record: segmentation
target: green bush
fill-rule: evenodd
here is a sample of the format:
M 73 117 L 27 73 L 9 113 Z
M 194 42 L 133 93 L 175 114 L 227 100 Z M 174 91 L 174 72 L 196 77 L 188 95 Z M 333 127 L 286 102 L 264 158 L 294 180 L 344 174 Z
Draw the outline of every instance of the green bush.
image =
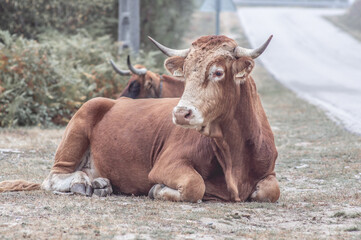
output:
M 76 35 L 68 37 L 55 32 L 39 35 L 40 42 L 12 36 L 7 31 L 0 31 L 0 127 L 12 126 L 41 125 L 45 126 L 54 124 L 59 125 L 65 125 L 77 109 L 86 101 L 94 97 L 101 96 L 113 98 L 119 94 L 129 77 L 121 77 L 114 72 L 109 63 L 109 59 L 113 58 L 122 68 L 126 69 L 126 53 L 120 56 L 114 56 L 118 49 L 109 36 L 94 39 L 89 36 L 86 31 L 82 31 Z M 153 57 L 156 53 L 140 54 L 139 59 L 133 59 L 134 63 L 144 64 L 150 69 L 157 71 Z
M 117 0 L 104 0 L 100 1 L 94 0 L 81 0 L 71 1 L 67 0 L 63 1 L 55 0 L 0 0 L 0 29 L 9 31 L 13 34 L 23 35 L 25 38 L 37 39 L 38 34 L 42 33 L 50 29 L 59 31 L 63 33 L 72 34 L 76 33 L 78 28 L 86 28 L 94 37 L 111 34 L 115 40 L 117 32 Z

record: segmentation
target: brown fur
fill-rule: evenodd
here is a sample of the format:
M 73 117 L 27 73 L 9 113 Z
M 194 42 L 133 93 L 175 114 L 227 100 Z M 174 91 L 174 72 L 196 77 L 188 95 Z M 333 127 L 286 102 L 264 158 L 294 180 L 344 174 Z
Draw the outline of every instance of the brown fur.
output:
M 162 75 L 163 82 L 163 86 L 162 93 L 160 97 L 164 98 L 168 98 L 179 97 L 183 94 L 184 88 L 184 81 L 179 80 L 179 78 L 175 78 L 167 75 Z M 159 90 L 159 86 L 158 84 L 158 88 Z
M 199 38 L 195 41 L 192 44 L 193 47 L 201 49 L 205 51 L 208 51 L 215 48 L 216 47 L 217 48 L 222 45 L 224 44 L 231 43 L 235 45 L 237 45 L 235 41 L 227 37 L 222 35 L 217 36 L 211 35 L 213 36 L 203 36 Z
M 175 74 L 175 71 L 178 71 L 182 73 L 183 71 L 184 58 L 176 56 L 168 58 L 165 61 L 164 66 L 168 71 L 170 73 L 173 75 Z

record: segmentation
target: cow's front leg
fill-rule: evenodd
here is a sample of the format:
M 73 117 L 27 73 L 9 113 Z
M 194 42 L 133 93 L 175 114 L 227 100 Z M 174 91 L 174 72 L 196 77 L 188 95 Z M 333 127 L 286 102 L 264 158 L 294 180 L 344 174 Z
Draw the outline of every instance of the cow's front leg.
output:
M 203 179 L 197 171 L 193 168 L 189 166 L 181 166 L 183 167 L 175 166 L 155 166 L 150 173 L 149 176 L 150 181 L 160 183 L 154 185 L 149 192 L 148 196 L 153 199 L 159 199 L 163 200 L 176 201 L 196 202 L 201 201 L 205 192 L 205 184 Z
M 148 194 L 148 196 L 152 199 L 159 199 L 173 201 L 181 201 L 181 195 L 179 191 L 174 189 L 170 188 L 163 184 L 155 184 L 150 190 Z
M 275 202 L 279 199 L 280 193 L 279 185 L 277 180 L 275 176 L 274 175 L 270 175 L 258 182 L 256 186 L 256 190 L 252 193 L 250 197 L 252 201 L 265 202 Z

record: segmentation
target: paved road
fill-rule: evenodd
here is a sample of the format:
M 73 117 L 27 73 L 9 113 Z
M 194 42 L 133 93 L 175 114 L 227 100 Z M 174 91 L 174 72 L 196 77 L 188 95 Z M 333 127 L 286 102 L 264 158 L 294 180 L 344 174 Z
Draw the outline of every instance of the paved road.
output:
M 342 14 L 344 10 L 336 9 L 283 8 L 252 8 L 239 8 L 238 12 L 241 22 L 252 45 L 257 46 L 264 42 L 271 33 L 274 37 L 267 51 L 262 55 L 260 59 L 271 73 L 282 83 L 310 102 L 323 108 L 331 118 L 341 123 L 349 130 L 355 133 L 361 134 L 361 43 L 327 21 L 323 16 L 328 15 Z

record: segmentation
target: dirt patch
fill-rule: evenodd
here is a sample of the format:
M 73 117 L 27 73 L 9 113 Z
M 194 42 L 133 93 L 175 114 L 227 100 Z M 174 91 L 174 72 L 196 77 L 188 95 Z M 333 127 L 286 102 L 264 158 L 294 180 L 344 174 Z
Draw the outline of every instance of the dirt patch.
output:
M 322 111 L 300 99 L 280 84 L 257 62 L 254 76 L 267 114 L 275 135 L 279 156 L 276 166 L 277 177 L 280 181 L 281 197 L 277 203 L 237 203 L 204 202 L 199 204 L 177 203 L 150 200 L 146 197 L 112 196 L 106 198 L 56 195 L 42 191 L 6 193 L 0 194 L 0 239 L 18 239 L 22 238 L 37 239 L 217 239 L 361 239 L 361 137 L 352 134 L 328 119 Z M 54 155 L 64 129 L 45 129 L 33 128 L 29 129 L 0 130 L 0 148 L 8 151 L 0 151 L 0 180 L 22 178 L 40 183 L 47 175 L 53 162 Z M 242 33 L 237 21 L 228 25 L 229 31 Z

